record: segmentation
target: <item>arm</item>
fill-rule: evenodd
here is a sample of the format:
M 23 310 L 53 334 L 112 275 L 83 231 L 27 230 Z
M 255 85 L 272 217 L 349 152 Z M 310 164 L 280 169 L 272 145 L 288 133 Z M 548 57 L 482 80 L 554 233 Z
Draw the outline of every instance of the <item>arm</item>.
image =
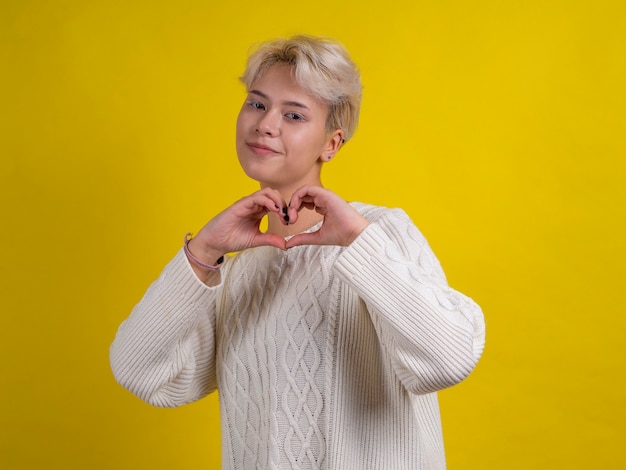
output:
M 482 311 L 474 301 L 449 287 L 439 263 L 424 238 L 402 210 L 393 210 L 371 223 L 348 204 L 329 190 L 319 187 L 304 186 L 292 195 L 289 213 L 291 220 L 296 220 L 298 211 L 303 207 L 312 208 L 324 216 L 324 223 L 318 231 L 294 236 L 287 243 L 287 248 L 304 244 L 333 244 L 347 247 L 334 265 L 334 270 L 341 279 L 353 288 L 366 303 L 382 347 L 390 358 L 400 380 L 408 390 L 414 393 L 428 393 L 454 385 L 468 376 L 475 366 L 483 350 L 485 333 Z
M 184 254 L 181 250 L 165 268 L 160 276 L 150 287 L 130 315 L 120 326 L 110 349 L 110 362 L 114 376 L 121 385 L 145 401 L 155 406 L 172 407 L 198 400 L 216 388 L 215 364 L 215 302 L 217 287 L 209 288 L 196 277 Z
M 335 272 L 358 293 L 368 307 L 382 346 L 390 358 L 400 380 L 409 391 L 420 394 L 432 392 L 454 385 L 468 376 L 475 366 L 483 350 L 485 333 L 482 311 L 474 301 L 449 287 L 438 261 L 430 249 L 426 241 L 403 211 L 395 210 L 389 212 L 366 228 L 344 252 L 334 265 Z
M 259 226 L 261 219 L 270 212 L 280 213 L 284 204 L 277 191 L 265 189 L 241 199 L 209 221 L 187 246 L 194 257 L 188 260 L 182 249 L 166 267 L 157 281 L 153 283 L 129 317 L 120 327 L 110 350 L 110 360 L 113 373 L 120 384 L 144 400 L 156 406 L 177 406 L 199 399 L 216 388 L 215 356 L 216 300 L 223 278 L 219 271 L 203 268 L 196 260 L 203 264 L 212 264 L 223 254 L 261 245 L 270 245 L 284 248 L 285 240 L 277 235 L 260 233 Z

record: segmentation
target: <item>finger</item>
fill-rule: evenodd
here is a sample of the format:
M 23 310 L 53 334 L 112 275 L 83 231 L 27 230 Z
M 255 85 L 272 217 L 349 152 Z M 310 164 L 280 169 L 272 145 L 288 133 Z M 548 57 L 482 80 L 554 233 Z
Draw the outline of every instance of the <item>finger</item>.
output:
M 307 245 L 323 245 L 319 230 L 315 232 L 303 233 L 295 235 L 286 242 L 285 247 L 288 249 L 296 246 Z
M 301 187 L 293 193 L 288 208 L 288 215 L 294 224 L 298 217 L 298 212 L 304 208 L 315 210 L 320 214 L 324 215 L 326 211 L 322 206 L 324 205 L 323 197 L 320 196 L 324 194 L 325 189 L 317 186 L 305 186 Z
M 256 236 L 251 246 L 251 247 L 266 246 L 272 246 L 283 250 L 286 249 L 286 243 L 284 238 L 276 234 L 261 233 L 257 236 Z
M 278 191 L 271 188 L 265 188 L 259 192 L 259 193 L 273 201 L 273 207 L 268 207 L 269 211 L 277 213 L 279 217 L 280 222 L 284 225 L 288 225 L 290 222 L 287 205 L 281 195 Z
M 316 208 L 315 203 L 302 202 L 296 207 L 289 206 L 287 209 L 287 214 L 289 218 L 291 224 L 296 223 L 299 217 L 299 212 L 303 209 L 310 209 L 315 210 Z
M 274 194 L 270 193 L 257 192 L 246 198 L 245 202 L 244 202 L 247 215 L 255 216 L 260 218 L 269 212 L 275 212 L 277 213 L 281 211 L 281 204 L 284 204 L 281 199 Z
M 287 206 L 279 191 L 271 188 L 264 188 L 259 192 L 270 198 L 279 209 L 280 211 Z
M 298 207 L 303 200 L 307 200 L 309 202 L 313 202 L 315 197 L 323 188 L 318 186 L 306 185 L 297 189 L 292 195 L 290 203 L 290 206 Z

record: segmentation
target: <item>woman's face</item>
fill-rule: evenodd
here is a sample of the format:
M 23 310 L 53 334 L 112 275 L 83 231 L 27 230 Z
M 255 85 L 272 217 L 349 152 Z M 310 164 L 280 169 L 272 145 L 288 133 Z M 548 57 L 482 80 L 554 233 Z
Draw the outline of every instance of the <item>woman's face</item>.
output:
M 260 182 L 261 187 L 271 187 L 280 191 L 292 191 L 305 184 L 321 184 L 320 178 L 321 166 L 324 160 L 331 156 L 338 150 L 343 134 L 340 129 L 329 134 L 326 129 L 328 106 L 310 95 L 292 78 L 290 65 L 274 65 L 252 84 L 238 116 L 236 142 L 238 157 L 241 165 L 247 175 Z

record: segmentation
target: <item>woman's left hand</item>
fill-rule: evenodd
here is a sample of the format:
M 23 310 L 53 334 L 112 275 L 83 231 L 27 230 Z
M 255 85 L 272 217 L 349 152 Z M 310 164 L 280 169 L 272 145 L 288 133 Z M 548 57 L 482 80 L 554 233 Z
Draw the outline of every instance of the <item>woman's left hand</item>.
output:
M 297 234 L 287 241 L 286 248 L 302 245 L 330 245 L 347 246 L 369 225 L 369 221 L 362 216 L 347 202 L 331 191 L 319 186 L 303 186 L 293 193 L 289 206 L 288 212 L 290 223 L 296 223 L 299 211 L 303 208 L 311 209 L 324 216 L 324 220 L 320 229 L 314 232 Z

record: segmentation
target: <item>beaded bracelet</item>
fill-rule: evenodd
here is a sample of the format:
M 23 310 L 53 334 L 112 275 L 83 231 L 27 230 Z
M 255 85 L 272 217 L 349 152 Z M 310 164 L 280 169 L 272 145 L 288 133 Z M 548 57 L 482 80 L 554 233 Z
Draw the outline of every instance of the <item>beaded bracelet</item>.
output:
M 224 256 L 221 256 L 217 261 L 217 265 L 209 265 L 204 263 L 192 255 L 188 247 L 189 242 L 191 238 L 192 233 L 190 232 L 185 235 L 184 240 L 184 244 L 183 249 L 188 258 L 196 264 L 201 267 L 207 269 L 215 271 L 220 269 L 222 264 L 224 261 Z

